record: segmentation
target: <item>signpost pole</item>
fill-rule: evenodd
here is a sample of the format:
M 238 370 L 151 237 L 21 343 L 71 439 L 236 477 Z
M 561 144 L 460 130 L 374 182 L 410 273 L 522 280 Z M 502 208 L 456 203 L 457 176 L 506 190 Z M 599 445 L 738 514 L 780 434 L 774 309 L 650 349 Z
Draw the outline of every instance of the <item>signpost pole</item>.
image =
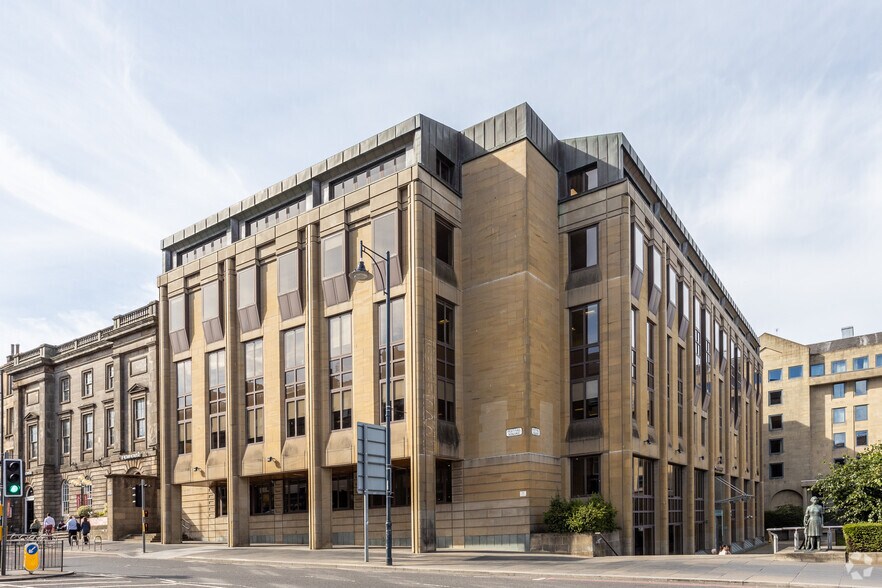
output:
M 368 529 L 369 525 L 369 520 L 368 501 L 369 494 L 366 493 L 363 495 L 364 503 L 364 562 L 369 562 L 369 533 Z
M 145 490 L 146 486 L 145 481 L 142 477 L 140 481 L 141 497 L 141 511 L 142 549 L 142 553 L 146 553 L 146 494 Z
M 369 504 L 371 495 L 384 495 L 386 486 L 385 465 L 385 429 L 381 426 L 359 422 L 357 426 L 358 453 L 357 460 L 357 490 L 364 498 L 364 561 L 369 562 Z

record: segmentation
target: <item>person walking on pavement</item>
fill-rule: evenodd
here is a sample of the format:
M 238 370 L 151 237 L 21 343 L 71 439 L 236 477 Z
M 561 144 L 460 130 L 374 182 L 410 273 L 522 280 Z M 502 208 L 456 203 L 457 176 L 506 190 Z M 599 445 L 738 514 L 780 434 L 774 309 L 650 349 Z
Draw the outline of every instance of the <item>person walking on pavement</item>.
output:
M 55 528 L 55 519 L 50 515 L 52 514 L 47 514 L 43 521 L 43 530 L 46 535 L 51 539 Z
M 80 528 L 81 533 L 84 546 L 89 544 L 89 535 L 91 528 L 91 524 L 89 521 L 87 516 L 84 516 L 81 523 Z
M 77 535 L 79 528 L 79 524 L 72 514 L 70 515 L 68 520 L 66 524 L 66 528 L 68 532 L 68 538 L 69 544 L 71 547 L 75 541 L 78 545 L 78 540 Z
M 37 535 L 39 534 L 42 528 L 42 526 L 40 522 L 36 517 L 31 524 L 29 528 L 32 534 Z

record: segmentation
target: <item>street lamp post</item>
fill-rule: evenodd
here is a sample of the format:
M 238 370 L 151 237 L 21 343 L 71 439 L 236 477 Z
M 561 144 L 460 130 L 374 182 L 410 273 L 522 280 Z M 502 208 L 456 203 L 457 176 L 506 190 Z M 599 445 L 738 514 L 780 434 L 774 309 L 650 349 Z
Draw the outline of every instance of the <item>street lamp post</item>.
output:
M 349 275 L 356 281 L 362 282 L 371 280 L 372 274 L 366 269 L 363 259 L 364 254 L 367 254 L 376 266 L 378 258 L 385 259 L 385 277 L 383 281 L 383 288 L 385 296 L 386 320 L 385 384 L 385 434 L 386 440 L 385 449 L 386 487 L 385 505 L 386 521 L 385 547 L 386 551 L 386 566 L 392 566 L 392 530 L 391 507 L 391 423 L 392 417 L 391 396 L 391 312 L 390 289 L 390 251 L 386 251 L 385 256 L 369 248 L 359 241 L 359 263 L 356 269 Z

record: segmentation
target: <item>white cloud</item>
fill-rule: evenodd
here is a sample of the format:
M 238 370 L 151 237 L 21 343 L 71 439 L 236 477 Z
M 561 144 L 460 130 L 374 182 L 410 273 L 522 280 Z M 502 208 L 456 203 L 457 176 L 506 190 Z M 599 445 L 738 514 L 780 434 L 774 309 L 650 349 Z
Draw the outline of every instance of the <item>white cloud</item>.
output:
M 145 288 L 159 269 L 159 242 L 163 237 L 245 196 L 240 177 L 228 166 L 207 160 L 193 143 L 174 129 L 133 80 L 132 73 L 142 68 L 129 31 L 100 4 L 68 4 L 9 3 L 0 8 L 0 80 L 0 214 L 5 228 L 0 234 L 0 249 L 10 254 L 6 267 L 18 287 L 0 289 L 0 337 L 30 347 L 80 335 L 74 330 L 108 324 L 122 302 L 131 301 L 137 306 L 156 296 L 155 287 Z M 132 282 L 127 280 L 133 273 L 143 276 Z

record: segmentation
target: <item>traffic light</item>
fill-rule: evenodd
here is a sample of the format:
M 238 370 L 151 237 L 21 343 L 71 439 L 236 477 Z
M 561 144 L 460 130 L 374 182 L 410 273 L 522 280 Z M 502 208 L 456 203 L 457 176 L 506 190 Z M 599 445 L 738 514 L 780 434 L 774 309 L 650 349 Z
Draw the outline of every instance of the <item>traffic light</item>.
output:
M 132 501 L 135 506 L 139 507 L 143 507 L 144 503 L 143 502 L 143 498 L 142 489 L 140 485 L 132 486 Z
M 3 464 L 2 469 L 4 488 L 4 497 L 22 497 L 24 484 L 23 473 L 22 460 L 18 459 L 3 459 Z

